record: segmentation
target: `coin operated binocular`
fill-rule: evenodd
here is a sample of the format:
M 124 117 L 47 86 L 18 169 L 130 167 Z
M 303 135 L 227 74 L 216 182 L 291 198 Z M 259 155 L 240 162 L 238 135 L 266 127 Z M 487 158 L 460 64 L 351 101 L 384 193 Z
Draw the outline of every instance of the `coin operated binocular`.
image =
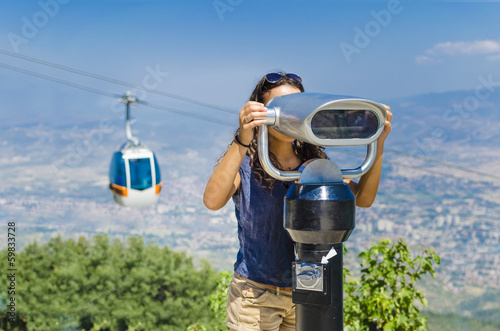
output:
M 261 119 L 266 119 L 266 124 L 260 127 L 258 150 L 260 161 L 264 170 L 275 179 L 294 182 L 285 196 L 284 226 L 295 243 L 296 259 L 292 267 L 293 302 L 296 303 L 296 317 L 297 331 L 319 330 L 343 330 L 343 278 L 342 243 L 348 239 L 355 226 L 355 197 L 344 180 L 360 177 L 368 171 L 373 164 L 376 153 L 376 141 L 382 132 L 387 114 L 384 106 L 376 102 L 361 98 L 315 93 L 297 93 L 274 98 L 266 105 L 269 114 Z M 314 145 L 323 146 L 354 146 L 367 145 L 366 158 L 359 167 L 352 169 L 340 169 L 333 161 L 322 159 L 315 159 L 305 162 L 298 171 L 284 171 L 276 168 L 270 161 L 268 146 L 268 126 L 283 134 Z

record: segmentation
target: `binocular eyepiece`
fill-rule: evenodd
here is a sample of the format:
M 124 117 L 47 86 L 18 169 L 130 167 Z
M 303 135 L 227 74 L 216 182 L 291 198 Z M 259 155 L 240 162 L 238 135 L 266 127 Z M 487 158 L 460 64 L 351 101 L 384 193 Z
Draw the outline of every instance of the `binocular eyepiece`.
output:
M 320 146 L 354 146 L 367 145 L 367 155 L 362 165 L 355 169 L 342 170 L 343 178 L 356 178 L 367 172 L 373 163 L 376 152 L 376 140 L 383 131 L 387 113 L 384 106 L 376 102 L 362 98 L 316 93 L 297 93 L 274 98 L 267 104 L 268 116 L 264 117 L 266 124 L 261 127 L 259 137 L 259 154 L 264 170 L 276 179 L 294 181 L 300 179 L 300 172 L 294 171 L 282 171 L 271 165 L 268 154 L 267 125 L 279 132 L 304 142 Z

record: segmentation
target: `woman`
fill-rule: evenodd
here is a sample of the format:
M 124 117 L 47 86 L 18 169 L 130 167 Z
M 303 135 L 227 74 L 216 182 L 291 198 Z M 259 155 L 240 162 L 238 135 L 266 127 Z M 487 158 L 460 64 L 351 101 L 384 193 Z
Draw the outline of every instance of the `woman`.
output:
M 295 330 L 295 308 L 291 298 L 291 265 L 294 259 L 293 243 L 283 226 L 283 201 L 289 184 L 272 178 L 264 172 L 257 156 L 257 127 L 266 121 L 257 119 L 268 115 L 265 106 L 273 97 L 304 92 L 301 78 L 295 74 L 271 73 L 263 77 L 256 86 L 249 100 L 239 112 L 239 127 L 233 141 L 215 169 L 207 184 L 204 195 L 204 202 L 208 209 L 217 210 L 223 207 L 232 196 L 234 202 L 240 246 L 235 265 L 235 272 L 229 287 L 227 310 L 227 326 L 232 330 Z M 270 158 L 275 167 L 284 170 L 296 170 L 303 162 L 315 158 L 326 158 L 323 148 L 299 141 L 278 132 L 269 127 L 269 146 Z M 387 107 L 388 115 L 383 134 L 378 138 L 376 160 L 370 171 L 362 177 L 358 183 L 349 180 L 348 184 L 356 197 L 356 204 L 361 207 L 369 207 L 375 198 L 380 178 L 384 141 L 391 129 L 390 122 L 392 115 Z

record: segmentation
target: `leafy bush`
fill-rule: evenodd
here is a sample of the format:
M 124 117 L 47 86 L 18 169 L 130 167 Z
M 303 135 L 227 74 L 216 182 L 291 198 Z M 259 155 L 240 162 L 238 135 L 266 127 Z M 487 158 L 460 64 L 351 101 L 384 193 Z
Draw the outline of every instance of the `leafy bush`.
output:
M 117 240 L 111 243 L 106 235 L 98 235 L 93 238 L 93 246 L 82 237 L 77 241 L 55 238 L 42 245 L 35 243 L 28 246 L 16 256 L 16 296 L 17 324 L 9 326 L 16 330 L 99 330 L 185 330 L 193 322 L 210 323 L 215 317 L 209 308 L 209 296 L 215 288 L 217 273 L 206 263 L 199 268 L 194 267 L 192 259 L 185 254 L 171 251 L 167 247 L 161 248 L 152 244 L 145 245 L 141 237 L 128 238 L 127 245 Z M 6 287 L 7 277 L 0 277 L 0 298 L 7 298 Z M 1 261 L 7 260 L 6 251 L 1 251 Z M 7 320 L 0 321 L 2 328 L 7 328 Z M 1 310 L 6 309 L 2 301 Z
M 361 264 L 362 268 L 360 281 L 353 280 L 344 283 L 344 290 L 347 295 L 344 301 L 345 330 L 427 330 L 427 318 L 423 316 L 415 305 L 417 298 L 425 307 L 427 303 L 422 292 L 415 288 L 415 282 L 428 272 L 435 277 L 433 262 L 439 264 L 441 259 L 432 251 L 425 251 L 423 255 L 412 258 L 406 243 L 401 239 L 393 244 L 388 240 L 383 240 L 359 255 L 363 260 Z M 344 276 L 349 275 L 348 271 L 344 269 Z
M 228 288 L 232 278 L 233 273 L 226 271 L 220 273 L 217 281 L 217 285 L 215 290 L 210 296 L 210 308 L 214 313 L 216 317 L 217 325 L 217 331 L 222 330 L 226 330 L 226 308 L 228 293 Z
M 186 331 L 220 331 L 229 330 L 226 326 L 226 308 L 229 284 L 232 278 L 232 272 L 224 271 L 219 274 L 216 282 L 216 286 L 215 290 L 211 293 L 209 297 L 210 303 L 210 308 L 213 313 L 215 318 L 209 324 L 203 323 L 196 323 L 192 324 L 188 327 Z

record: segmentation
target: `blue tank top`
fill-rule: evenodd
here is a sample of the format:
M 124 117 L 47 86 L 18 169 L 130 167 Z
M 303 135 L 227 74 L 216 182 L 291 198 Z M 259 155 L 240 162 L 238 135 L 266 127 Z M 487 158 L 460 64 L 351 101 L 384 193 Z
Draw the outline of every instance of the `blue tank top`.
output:
M 239 170 L 241 181 L 240 187 L 233 196 L 236 217 L 238 222 L 238 235 L 240 246 L 235 265 L 235 272 L 251 280 L 264 284 L 282 287 L 291 287 L 291 270 L 294 259 L 294 245 L 289 235 L 283 226 L 284 197 L 289 187 L 288 183 L 277 180 L 271 190 L 262 186 L 259 180 L 250 167 L 250 157 L 246 155 Z

